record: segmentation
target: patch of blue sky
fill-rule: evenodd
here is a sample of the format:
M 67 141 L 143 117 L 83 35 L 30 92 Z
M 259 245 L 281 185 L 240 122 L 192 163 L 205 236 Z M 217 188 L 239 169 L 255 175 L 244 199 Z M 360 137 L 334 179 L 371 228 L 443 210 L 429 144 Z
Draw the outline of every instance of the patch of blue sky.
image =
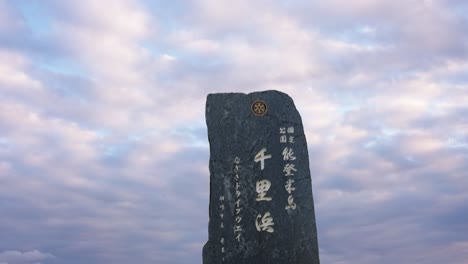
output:
M 128 151 L 129 147 L 125 145 L 107 145 L 103 147 L 103 152 L 104 156 L 109 157 L 116 157 L 123 156 Z
M 414 79 L 418 77 L 418 74 L 420 74 L 420 70 L 418 69 L 412 69 L 405 67 L 403 68 L 396 68 L 387 70 L 382 76 L 383 79 L 390 82 L 397 82 L 405 80 Z
M 140 44 L 140 46 L 144 48 L 146 50 L 152 54 L 150 55 L 156 56 L 154 57 L 159 57 L 167 53 L 162 52 L 161 48 L 157 46 L 153 43 L 149 41 L 142 41 Z
M 463 137 L 462 135 L 455 135 L 448 138 L 445 143 L 448 148 L 457 149 L 463 149 L 468 150 L 468 141 L 466 137 L 467 136 Z
M 16 4 L 23 16 L 25 21 L 34 34 L 38 34 L 38 35 L 52 31 L 52 21 L 51 16 L 48 15 L 45 9 L 45 5 L 43 1 L 16 1 L 15 5 Z
M 141 140 L 145 136 L 133 135 L 128 135 L 126 140 L 122 140 L 118 143 L 104 143 L 99 145 L 98 148 L 102 156 L 106 159 L 113 159 L 122 157 L 126 155 L 132 148 L 137 141 Z M 100 128 L 89 129 L 96 134 L 99 139 L 104 141 L 113 135 L 112 131 L 108 129 Z
M 395 128 L 385 127 L 381 126 L 380 133 L 375 135 L 372 139 L 364 143 L 364 148 L 372 148 L 378 145 L 385 143 L 391 142 L 395 136 L 396 136 L 401 133 L 401 131 Z
M 370 92 L 365 89 L 360 90 L 354 90 L 351 92 L 343 92 L 345 91 L 333 92 L 331 96 L 334 100 L 338 102 L 337 113 L 343 118 L 348 112 L 352 111 L 357 110 L 363 107 L 365 99 L 370 95 Z
M 98 138 L 102 139 L 109 136 L 110 134 L 111 136 L 111 132 L 109 130 L 105 129 L 101 129 L 97 128 L 99 129 L 92 129 L 92 130 L 98 137 Z
M 63 58 L 57 58 L 59 59 L 47 60 L 41 60 L 38 64 L 39 68 L 43 69 L 43 70 L 58 74 L 68 75 L 72 75 L 81 77 L 86 78 L 90 78 L 91 76 L 88 72 L 75 61 L 69 59 Z
M 358 25 L 348 30 L 339 32 L 333 34 L 335 38 L 346 43 L 353 45 L 359 46 L 359 47 L 371 50 L 382 46 L 377 40 L 377 36 L 378 34 L 376 26 L 362 25 Z
M 290 0 L 282 0 L 278 2 L 280 3 L 279 4 L 284 7 L 290 7 L 292 4 Z
M 387 127 L 383 127 L 382 129 L 381 127 L 381 132 L 384 138 L 389 138 L 389 139 L 401 133 L 401 130 L 394 128 Z
M 127 135 L 127 140 L 130 142 L 140 142 L 146 138 L 149 137 L 151 137 L 152 132 L 149 132 L 145 133 L 134 133 Z M 157 133 L 160 134 L 162 133 Z
M 468 85 L 468 74 L 465 73 L 467 72 L 457 72 L 446 76 L 443 80 L 443 82 L 450 84 L 459 85 Z
M 456 15 L 465 19 L 468 20 L 468 2 L 464 1 L 466 2 L 461 2 L 456 5 L 452 8 L 452 10 Z
M 134 135 L 128 135 L 127 138 L 129 141 L 137 142 L 140 141 L 144 139 L 144 136 L 136 134 L 132 134 Z
M 192 51 L 181 49 L 175 49 L 170 47 L 158 46 L 158 43 L 153 43 L 150 41 L 144 41 L 140 43 L 140 46 L 146 50 L 152 55 L 156 57 L 164 59 L 164 58 L 168 59 L 171 58 L 193 67 L 202 69 L 207 68 L 217 67 L 223 65 L 224 61 L 218 58 L 210 58 L 203 54 L 199 54 Z
M 113 160 L 121 158 L 127 156 L 128 153 L 134 148 L 136 144 L 135 143 L 137 142 L 122 139 L 118 142 L 110 143 L 104 143 L 99 145 L 98 149 L 99 149 L 101 154 L 105 159 L 109 160 Z
M 145 138 L 156 137 L 162 136 L 164 133 L 164 131 L 160 129 L 152 128 L 137 133 L 133 133 L 129 134 L 126 136 L 128 141 L 131 142 L 139 142 L 145 139 Z M 108 133 L 104 136 L 106 136 L 110 135 L 110 133 Z
M 227 65 L 225 60 L 221 58 L 215 56 L 211 56 L 204 54 L 197 53 L 192 51 L 179 49 L 181 50 L 172 50 L 166 54 L 175 58 L 180 64 L 185 66 L 196 72 L 203 72 L 208 71 L 211 73 L 216 73 L 217 71 L 221 71 L 226 68 L 223 67 Z
M 358 104 L 350 104 L 348 105 L 341 105 L 337 107 L 337 111 L 340 116 L 343 117 L 349 112 L 357 110 L 361 108 L 362 107 Z
M 184 27 L 180 20 L 175 18 L 179 17 L 176 13 L 181 13 L 187 5 L 187 2 L 172 1 L 158 0 L 148 0 L 142 2 L 146 8 L 146 10 L 150 12 L 153 17 L 157 18 L 159 23 L 158 27 L 164 31 L 170 32 L 174 32 L 175 30 L 180 29 Z
M 207 135 L 206 128 L 203 121 L 201 121 L 193 123 L 193 125 L 187 125 L 178 127 L 172 130 L 171 130 L 170 134 L 184 139 L 186 140 L 186 144 L 191 147 L 199 147 L 208 148 Z
M 7 139 L 9 138 L 0 137 L 0 150 L 8 150 L 10 148 L 11 144 L 11 140 Z
M 429 101 L 425 110 L 428 114 L 432 115 L 436 115 L 443 114 L 446 110 L 445 111 L 445 106 L 448 104 L 450 104 L 450 102 L 446 100 L 438 99 L 439 100 L 435 100 Z

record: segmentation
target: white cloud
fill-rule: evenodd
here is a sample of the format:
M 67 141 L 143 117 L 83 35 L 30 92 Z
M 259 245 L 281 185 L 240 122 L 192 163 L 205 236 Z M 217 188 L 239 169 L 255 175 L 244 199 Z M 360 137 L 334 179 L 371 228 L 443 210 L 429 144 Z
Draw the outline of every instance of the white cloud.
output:
M 0 263 L 13 264 L 36 264 L 46 260 L 49 259 L 56 258 L 52 255 L 53 254 L 40 252 L 39 250 L 25 251 L 24 252 L 20 251 L 8 250 L 10 251 L 6 251 L 0 252 Z

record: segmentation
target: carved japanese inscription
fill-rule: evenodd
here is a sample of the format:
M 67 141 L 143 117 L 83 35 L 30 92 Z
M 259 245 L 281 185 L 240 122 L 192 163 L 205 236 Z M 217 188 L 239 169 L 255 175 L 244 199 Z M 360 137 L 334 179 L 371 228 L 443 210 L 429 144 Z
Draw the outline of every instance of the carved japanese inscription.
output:
M 235 93 L 207 95 L 206 116 L 210 146 L 210 196 L 208 240 L 203 249 L 203 264 L 255 264 L 259 263 L 272 264 L 319 264 L 317 234 L 307 147 L 301 119 L 291 98 L 286 94 L 276 91 L 265 91 L 248 94 Z

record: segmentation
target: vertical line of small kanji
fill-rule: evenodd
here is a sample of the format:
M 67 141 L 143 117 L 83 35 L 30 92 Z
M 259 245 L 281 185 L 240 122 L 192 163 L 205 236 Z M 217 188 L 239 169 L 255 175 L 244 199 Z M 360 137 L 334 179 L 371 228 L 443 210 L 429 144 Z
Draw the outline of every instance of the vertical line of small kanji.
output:
M 294 200 L 293 192 L 295 191 L 294 182 L 294 173 L 297 172 L 294 161 L 297 159 L 294 155 L 294 151 L 291 145 L 295 143 L 294 132 L 294 125 L 289 127 L 279 127 L 280 141 L 281 144 L 286 144 L 282 152 L 283 157 L 283 161 L 285 161 L 283 169 L 284 176 L 287 178 L 285 186 L 285 189 L 288 194 L 287 204 L 284 210 L 295 210 L 297 206 Z

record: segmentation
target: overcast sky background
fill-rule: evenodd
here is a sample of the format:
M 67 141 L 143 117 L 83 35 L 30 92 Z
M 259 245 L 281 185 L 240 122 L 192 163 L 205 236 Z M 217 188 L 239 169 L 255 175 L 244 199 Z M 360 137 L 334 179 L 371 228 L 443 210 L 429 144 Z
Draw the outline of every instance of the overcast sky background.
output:
M 468 2 L 464 0 L 321 1 L 217 0 L 170 1 L 94 0 L 65 1 L 0 0 L 0 264 L 71 264 L 134 263 L 189 264 L 202 262 L 201 249 L 207 238 L 209 190 L 209 150 L 204 115 L 206 94 L 217 92 L 249 92 L 274 89 L 289 93 L 301 113 L 308 141 L 321 259 L 323 264 L 391 264 L 395 263 L 466 264 L 468 257 Z

